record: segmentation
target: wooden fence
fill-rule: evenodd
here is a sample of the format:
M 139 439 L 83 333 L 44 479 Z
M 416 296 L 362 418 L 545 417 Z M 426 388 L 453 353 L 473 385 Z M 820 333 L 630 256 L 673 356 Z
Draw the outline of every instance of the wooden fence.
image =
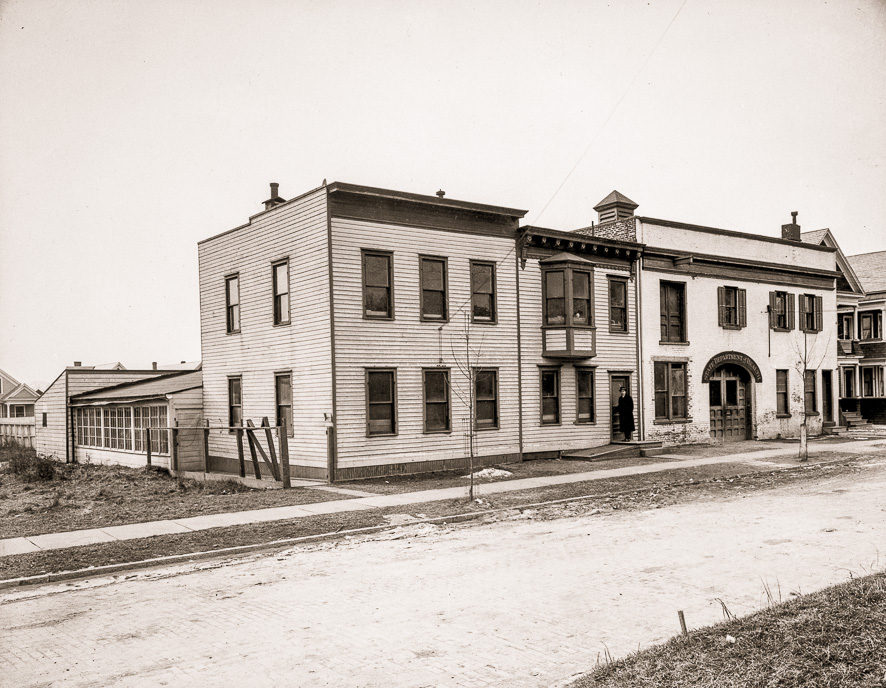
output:
M 35 421 L 35 417 L 4 418 L 0 418 L 0 446 L 5 446 L 18 445 L 30 448 L 34 447 Z

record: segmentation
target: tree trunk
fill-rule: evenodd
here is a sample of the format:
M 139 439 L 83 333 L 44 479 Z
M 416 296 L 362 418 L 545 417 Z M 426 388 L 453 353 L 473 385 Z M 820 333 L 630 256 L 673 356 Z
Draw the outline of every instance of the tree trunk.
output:
M 807 428 L 805 417 L 800 427 L 800 438 L 799 461 L 803 462 L 808 460 Z

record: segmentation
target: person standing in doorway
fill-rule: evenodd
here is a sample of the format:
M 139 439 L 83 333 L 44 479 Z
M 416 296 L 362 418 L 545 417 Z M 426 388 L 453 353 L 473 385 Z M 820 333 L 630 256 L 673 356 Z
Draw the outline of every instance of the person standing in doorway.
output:
M 624 435 L 625 441 L 630 441 L 633 432 L 635 428 L 633 413 L 634 408 L 633 399 L 628 393 L 625 387 L 621 387 L 619 400 L 616 408 L 619 418 L 620 429 Z

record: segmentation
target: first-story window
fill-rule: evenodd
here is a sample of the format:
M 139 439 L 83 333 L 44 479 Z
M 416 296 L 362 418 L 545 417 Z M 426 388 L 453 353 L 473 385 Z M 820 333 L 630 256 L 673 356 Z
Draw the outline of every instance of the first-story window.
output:
M 276 422 L 277 426 L 281 426 L 285 425 L 288 436 L 293 436 L 292 393 L 291 374 L 287 373 L 280 373 L 275 375 L 275 392 Z
M 135 451 L 147 451 L 144 442 L 146 434 L 150 434 L 151 447 L 152 453 L 169 453 L 167 426 L 167 407 L 163 405 L 134 407 Z
M 480 369 L 475 371 L 475 429 L 497 429 L 499 425 L 498 394 L 498 371 L 494 369 Z
M 540 373 L 541 391 L 541 424 L 560 424 L 560 372 L 559 368 L 551 368 L 549 369 L 541 369 Z
M 594 404 L 594 373 L 593 369 L 587 368 L 576 368 L 577 410 L 576 422 L 581 423 L 591 423 L 595 421 Z
M 816 396 L 816 370 L 806 370 L 804 374 L 804 403 L 805 413 L 809 414 L 813 414 L 817 413 Z
M 777 415 L 790 415 L 788 389 L 788 370 L 776 370 L 776 391 Z
M 228 420 L 229 432 L 234 432 L 234 428 L 243 424 L 242 413 L 242 380 L 240 376 L 228 377 L 228 396 L 229 416 Z
M 396 374 L 394 370 L 366 370 L 367 435 L 388 435 L 396 433 Z
M 449 369 L 428 369 L 423 371 L 424 401 L 424 416 L 425 432 L 447 432 L 451 430 L 449 375 Z
M 233 275 L 225 278 L 226 304 L 226 329 L 227 333 L 236 333 L 240 331 L 240 304 L 239 281 L 239 275 Z
M 655 420 L 687 420 L 686 369 L 686 363 L 660 362 L 654 362 L 654 371 Z

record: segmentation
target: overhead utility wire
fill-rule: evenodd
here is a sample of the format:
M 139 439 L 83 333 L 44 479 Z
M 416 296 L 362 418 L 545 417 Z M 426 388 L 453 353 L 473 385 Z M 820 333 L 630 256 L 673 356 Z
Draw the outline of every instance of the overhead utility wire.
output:
M 639 69 L 638 70 L 605 120 L 561 183 L 557 188 L 552 196 L 542 209 L 536 216 L 532 224 L 535 224 L 559 193 L 588 153 L 601 134 L 648 63 L 653 56 L 684 7 L 688 0 L 684 0 Z

